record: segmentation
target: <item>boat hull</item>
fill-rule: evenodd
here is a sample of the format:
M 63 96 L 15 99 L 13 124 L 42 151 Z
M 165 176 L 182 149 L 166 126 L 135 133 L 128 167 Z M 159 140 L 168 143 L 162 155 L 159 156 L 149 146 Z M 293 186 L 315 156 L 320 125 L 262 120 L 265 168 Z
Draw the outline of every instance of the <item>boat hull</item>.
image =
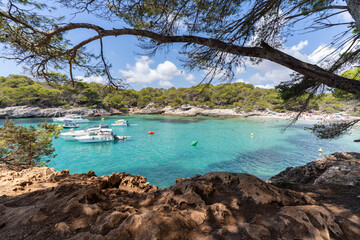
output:
M 55 122 L 64 122 L 65 120 L 70 121 L 72 121 L 78 123 L 86 123 L 91 122 L 87 119 L 79 119 L 63 118 L 52 118 L 52 121 Z
M 79 125 L 75 125 L 77 126 L 61 126 L 64 128 L 79 128 Z
M 83 131 L 79 132 L 74 132 L 76 131 L 72 132 L 70 133 L 72 134 L 66 133 L 61 133 L 59 136 L 65 140 L 72 141 L 76 141 L 77 139 L 75 138 L 79 137 L 84 136 L 88 133 Z
M 112 137 L 104 137 L 100 138 L 96 137 L 89 137 L 85 138 L 81 137 L 78 137 L 74 139 L 78 140 L 77 141 L 85 143 L 90 143 L 107 142 L 114 141 L 114 138 Z

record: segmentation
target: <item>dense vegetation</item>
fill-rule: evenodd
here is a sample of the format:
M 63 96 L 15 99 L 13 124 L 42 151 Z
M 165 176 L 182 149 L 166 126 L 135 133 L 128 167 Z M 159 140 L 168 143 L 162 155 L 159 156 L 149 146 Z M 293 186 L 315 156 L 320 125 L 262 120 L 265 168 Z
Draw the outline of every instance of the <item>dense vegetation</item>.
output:
M 211 85 L 199 85 L 188 88 L 170 88 L 168 89 L 148 87 L 138 91 L 132 89 L 124 90 L 116 90 L 98 83 L 75 82 L 74 88 L 70 82 L 61 85 L 57 85 L 56 88 L 50 86 L 45 82 L 37 82 L 28 77 L 20 75 L 11 75 L 7 77 L 0 77 L 0 107 L 19 106 L 24 105 L 44 107 L 71 106 L 82 106 L 92 108 L 113 108 L 124 111 L 131 107 L 136 107 L 143 108 L 151 102 L 156 106 L 179 106 L 185 104 L 189 104 L 214 108 L 237 108 L 241 111 L 248 111 L 269 109 L 275 111 L 299 111 L 303 103 L 306 99 L 306 96 L 299 97 L 286 102 L 280 99 L 277 89 L 265 89 L 257 88 L 250 84 L 244 83 L 220 84 L 215 86 Z M 312 100 L 309 105 L 311 110 L 318 110 L 329 113 L 343 111 L 356 112 L 359 107 L 355 96 L 339 90 L 335 90 L 330 93 L 323 94 Z
M 3 163 L 14 169 L 23 169 L 32 166 L 40 166 L 45 164 L 49 158 L 55 158 L 54 152 L 55 150 L 52 144 L 53 136 L 57 136 L 61 129 L 55 124 L 49 124 L 45 123 L 39 124 L 36 127 L 32 125 L 28 127 L 20 125 L 15 125 L 13 121 L 7 120 L 1 127 L 0 125 L 0 163 Z

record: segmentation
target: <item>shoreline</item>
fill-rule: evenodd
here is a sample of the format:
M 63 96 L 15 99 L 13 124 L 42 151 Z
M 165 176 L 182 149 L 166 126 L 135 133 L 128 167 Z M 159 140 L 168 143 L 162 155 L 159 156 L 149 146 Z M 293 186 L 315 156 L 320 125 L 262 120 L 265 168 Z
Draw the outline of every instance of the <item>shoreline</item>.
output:
M 154 107 L 153 104 L 149 104 L 148 106 L 142 109 L 134 108 L 130 108 L 128 112 L 121 112 L 115 109 L 106 110 L 104 109 L 91 109 L 83 107 L 65 108 L 45 108 L 22 106 L 0 108 L 0 119 L 13 118 L 50 118 L 62 116 L 69 114 L 78 114 L 86 117 L 107 116 L 120 115 L 118 116 L 153 115 L 177 117 L 193 117 L 200 116 L 226 118 L 248 118 L 271 119 L 278 119 L 290 121 L 296 116 L 296 112 L 281 113 L 268 110 L 263 111 L 243 112 L 238 112 L 236 108 L 228 109 L 213 109 L 205 108 L 189 105 L 185 105 L 178 107 L 173 107 L 169 106 L 163 107 Z M 332 114 L 320 113 L 304 113 L 297 121 L 327 122 L 331 122 L 360 119 L 358 117 L 354 117 L 343 112 L 341 113 Z

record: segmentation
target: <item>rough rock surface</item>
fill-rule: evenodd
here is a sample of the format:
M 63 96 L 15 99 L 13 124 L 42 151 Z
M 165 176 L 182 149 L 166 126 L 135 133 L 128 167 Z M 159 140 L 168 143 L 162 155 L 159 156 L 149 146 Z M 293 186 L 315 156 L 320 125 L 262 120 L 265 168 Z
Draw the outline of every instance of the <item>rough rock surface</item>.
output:
M 303 166 L 295 167 L 290 167 L 285 170 L 277 175 L 269 179 L 268 182 L 277 184 L 283 182 L 301 184 L 329 184 L 352 185 L 352 186 L 356 185 L 360 186 L 360 153 L 350 152 L 348 153 L 338 152 L 323 157 L 307 164 Z
M 63 116 L 67 114 L 79 114 L 85 116 L 104 115 L 119 115 L 128 114 L 133 115 L 140 114 L 159 114 L 175 116 L 200 116 L 223 117 L 249 117 L 253 116 L 274 117 L 274 113 L 268 110 L 251 112 L 252 113 L 239 112 L 235 109 L 212 109 L 204 107 L 200 107 L 189 105 L 183 105 L 179 107 L 175 106 L 175 107 L 168 106 L 164 107 L 155 107 L 153 103 L 149 103 L 146 107 L 141 109 L 137 108 L 131 108 L 126 112 L 120 111 L 116 109 L 112 108 L 108 111 L 104 109 L 97 109 L 97 113 L 95 115 L 92 109 L 82 107 L 68 108 L 44 108 L 23 106 L 9 107 L 0 109 L 0 118 L 22 118 Z M 282 113 L 275 113 L 279 116 L 282 116 Z
M 43 117 L 52 117 L 57 116 L 55 117 L 63 116 L 67 114 L 77 114 L 85 116 L 93 116 L 95 115 L 92 109 L 82 107 L 70 108 L 41 108 L 37 107 L 19 106 L 14 107 L 0 108 L 0 118 L 20 118 Z M 109 115 L 112 113 L 102 109 L 97 109 L 96 115 Z
M 123 173 L 114 173 L 108 176 L 97 177 L 93 171 L 83 174 L 70 175 L 68 169 L 58 172 L 45 167 L 15 172 L 1 166 L 0 171 L 0 239 L 182 239 L 324 239 L 356 239 L 360 234 L 360 225 L 359 212 L 353 211 L 350 199 L 356 198 L 360 192 L 357 186 L 347 186 L 340 191 L 348 192 L 349 204 L 334 204 L 331 198 L 321 192 L 324 188 L 309 189 L 296 191 L 276 187 L 248 174 L 217 172 L 185 179 L 178 179 L 174 185 L 168 188 L 160 189 L 146 182 L 146 178 Z
M 154 103 L 149 103 L 147 106 L 141 109 L 136 108 L 131 111 L 129 111 L 133 114 L 161 114 L 165 112 L 164 107 L 158 107 L 154 106 Z
M 200 116 L 223 117 L 242 117 L 253 116 L 263 114 L 266 112 L 259 112 L 248 114 L 243 112 L 239 112 L 235 109 L 212 109 L 204 107 L 200 107 L 189 105 L 176 106 L 156 107 L 153 103 L 149 103 L 146 107 L 141 109 L 135 108 L 130 109 L 129 114 L 160 114 L 172 116 L 182 116 L 187 117 Z
M 238 112 L 237 109 L 213 109 L 205 107 L 201 107 L 193 106 L 188 104 L 180 106 L 176 106 L 172 107 L 171 106 L 161 107 L 155 107 L 153 103 L 149 103 L 145 108 L 141 109 L 130 109 L 129 114 L 160 114 L 174 116 L 185 116 L 189 117 L 194 116 L 200 116 L 223 117 L 241 117 L 260 116 L 260 115 L 265 117 L 273 115 L 275 113 L 268 110 L 262 111 L 256 111 L 249 113 L 242 112 Z M 281 115 L 280 112 L 276 114 Z

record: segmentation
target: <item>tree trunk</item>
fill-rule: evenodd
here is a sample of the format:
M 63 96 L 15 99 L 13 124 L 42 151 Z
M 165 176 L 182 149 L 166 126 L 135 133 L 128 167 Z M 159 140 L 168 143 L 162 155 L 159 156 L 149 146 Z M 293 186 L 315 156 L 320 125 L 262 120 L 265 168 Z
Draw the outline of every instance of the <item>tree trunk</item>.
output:
M 360 0 L 346 0 L 347 5 L 349 9 L 349 12 L 353 18 L 354 18 L 356 27 L 359 32 L 360 32 Z

